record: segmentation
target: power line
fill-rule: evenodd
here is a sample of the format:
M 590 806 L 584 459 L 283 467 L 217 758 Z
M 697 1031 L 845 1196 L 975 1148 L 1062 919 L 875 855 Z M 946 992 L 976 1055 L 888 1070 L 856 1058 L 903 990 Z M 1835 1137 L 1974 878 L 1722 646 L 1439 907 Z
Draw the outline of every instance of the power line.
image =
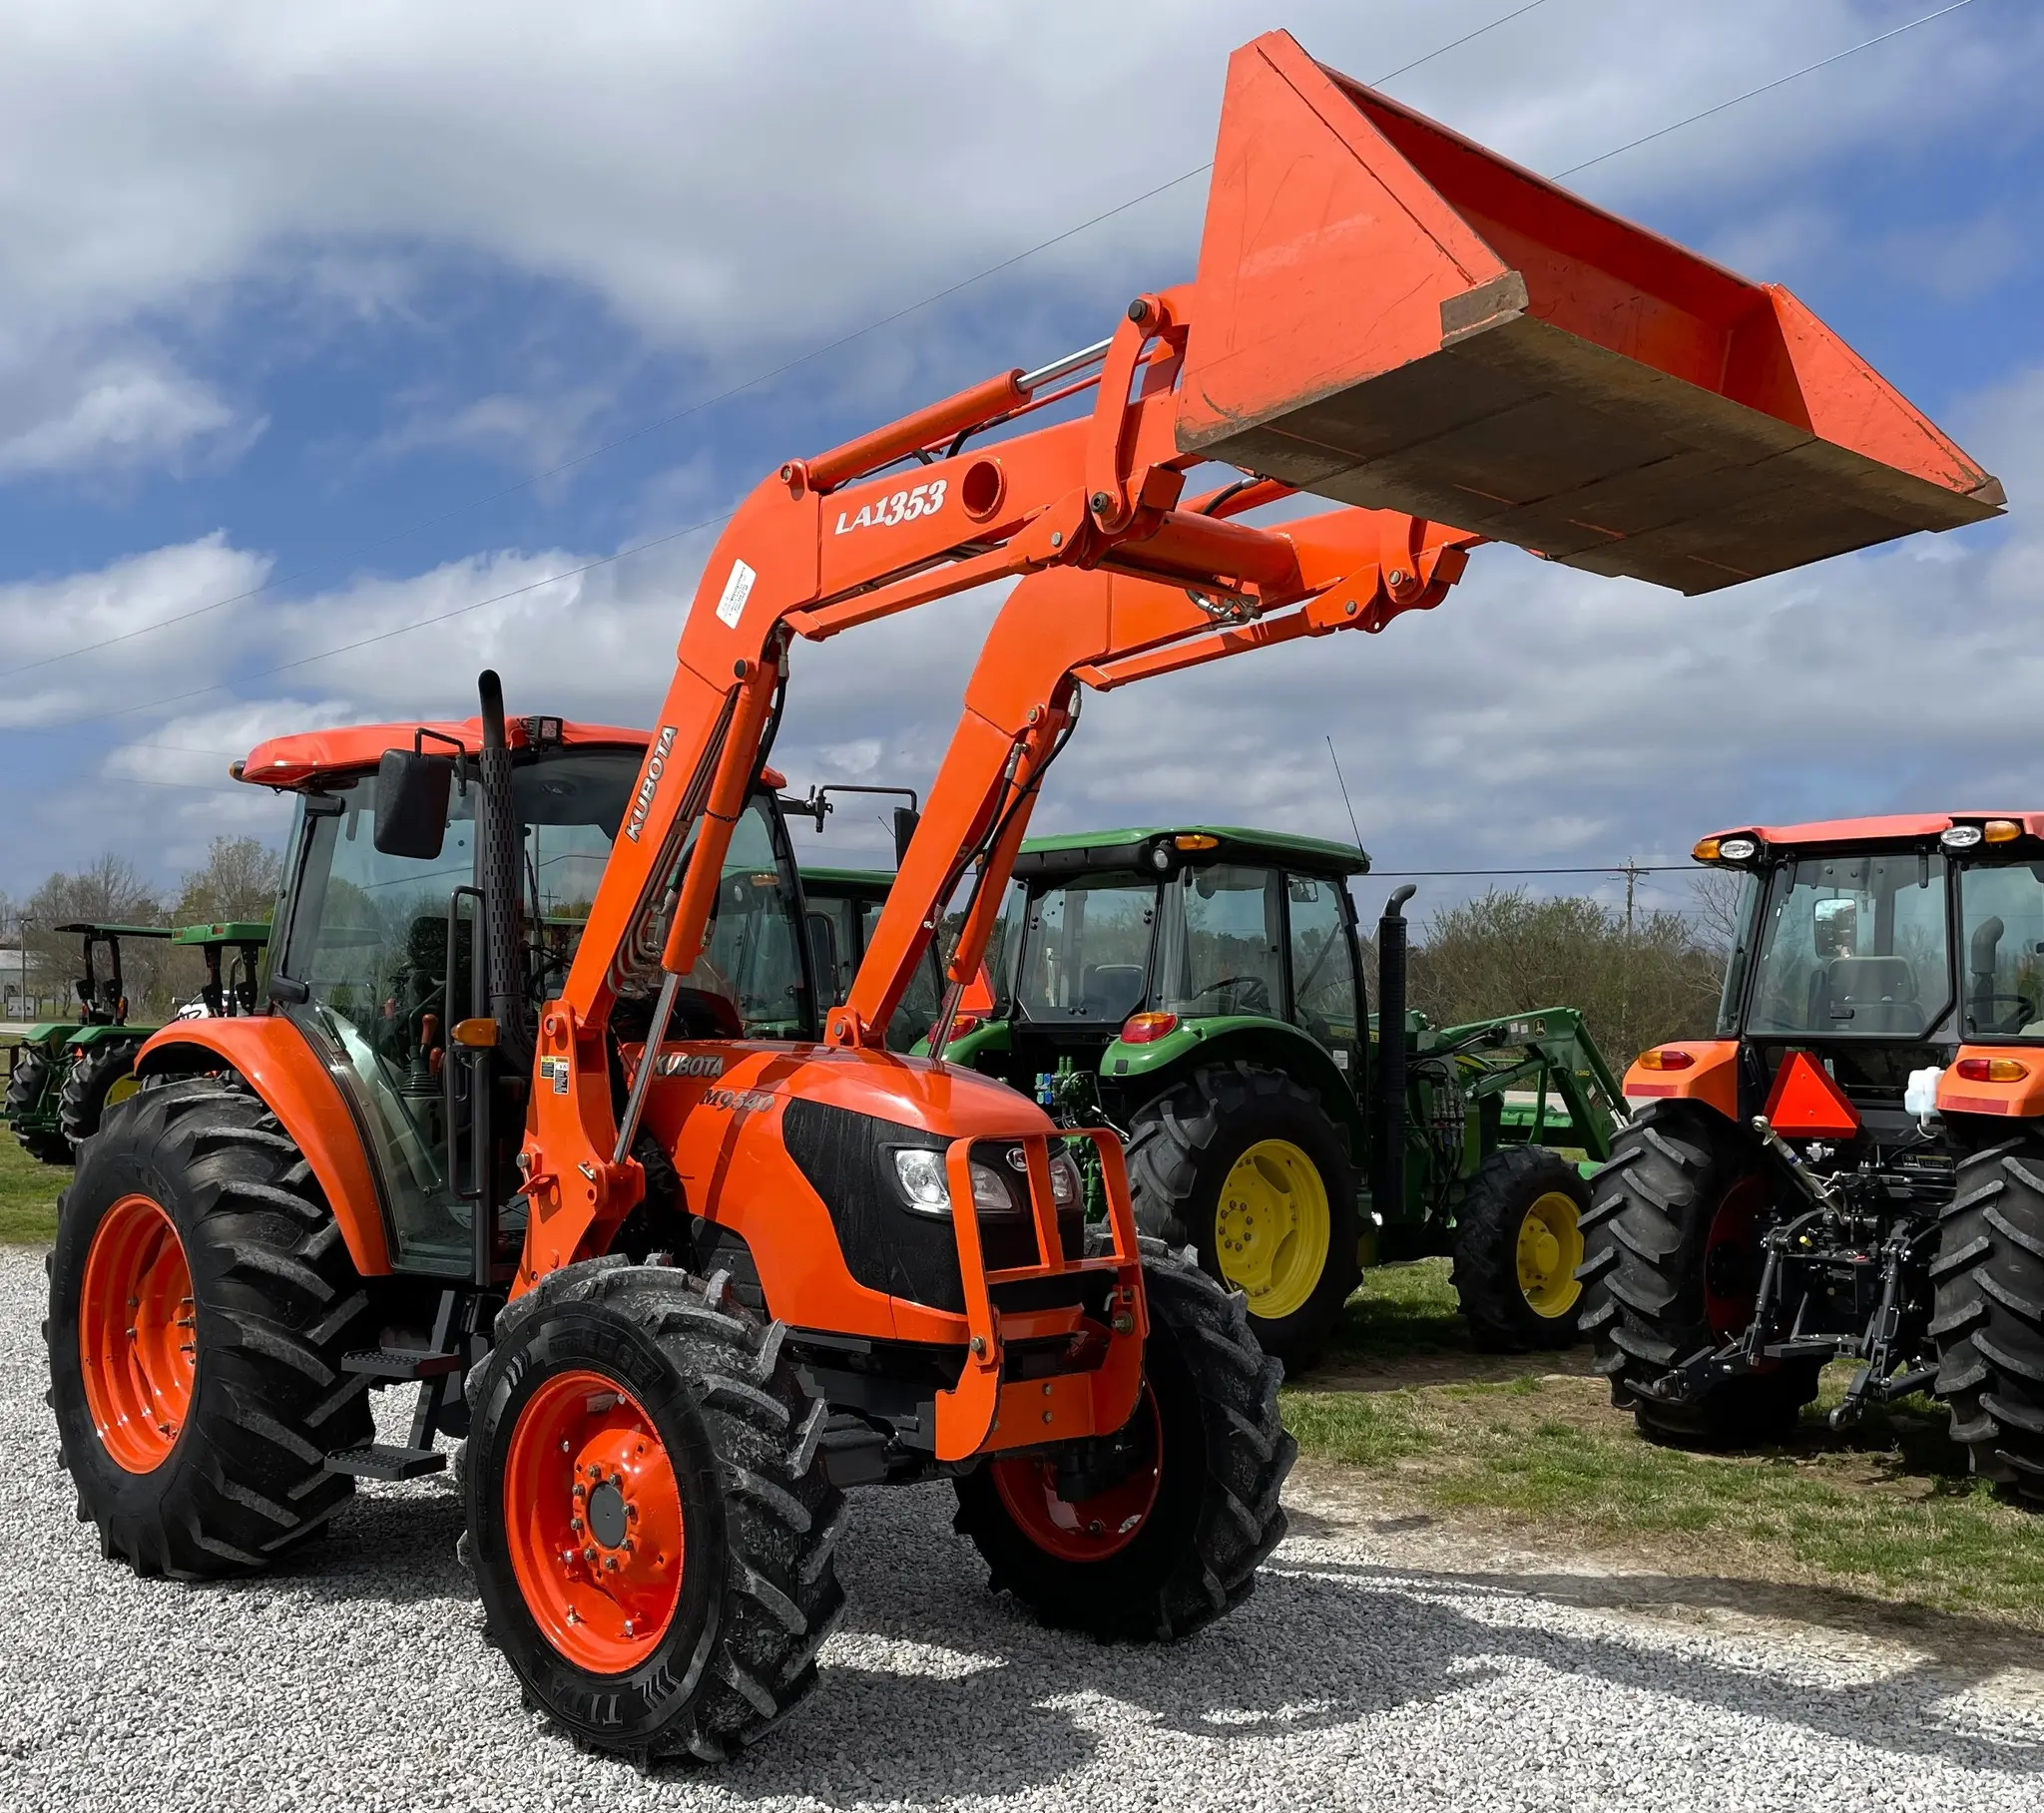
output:
M 1691 863 L 1654 864 L 1619 863 L 1606 865 L 1419 869 L 1393 870 L 1372 868 L 1369 872 L 1372 877 L 1410 878 L 1441 877 L 1499 877 L 1525 875 L 1614 875 L 1683 872 L 1687 871 L 1704 872 L 1706 865 Z
M 312 573 L 367 554 L 518 493 L 732 399 L 951 297 L 1185 184 L 1213 169 L 1210 160 L 1026 248 L 825 343 L 520 481 L 493 490 L 403 526 L 382 537 L 268 579 L 260 585 L 129 631 L 1 671 L 0 680 L 133 640 L 259 596 Z M 1374 80 L 1379 87 L 1546 4 L 1547 0 L 1534 0 Z
M 1847 48 L 1634 140 L 1611 151 L 1557 173 L 1556 181 L 1582 172 L 1785 85 L 1972 4 L 1974 0 L 1952 0 L 1951 4 L 1866 39 Z

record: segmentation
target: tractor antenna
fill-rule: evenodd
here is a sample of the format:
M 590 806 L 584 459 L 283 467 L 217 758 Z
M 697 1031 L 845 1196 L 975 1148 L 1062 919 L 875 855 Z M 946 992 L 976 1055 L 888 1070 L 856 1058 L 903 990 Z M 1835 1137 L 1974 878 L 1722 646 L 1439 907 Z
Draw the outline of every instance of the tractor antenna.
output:
M 1359 850 L 1362 846 L 1359 828 L 1340 768 L 1331 735 L 1327 734 L 1325 738 L 1341 795 L 1350 820 L 1355 843 Z

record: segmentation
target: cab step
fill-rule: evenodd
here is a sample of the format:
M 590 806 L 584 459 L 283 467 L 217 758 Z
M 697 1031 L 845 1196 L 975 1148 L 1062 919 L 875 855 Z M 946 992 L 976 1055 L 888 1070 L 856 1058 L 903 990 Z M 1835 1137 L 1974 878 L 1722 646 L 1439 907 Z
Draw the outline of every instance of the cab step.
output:
M 436 1448 L 369 1444 L 327 1455 L 324 1464 L 325 1473 L 383 1482 L 401 1482 L 445 1470 L 448 1454 Z
M 350 1351 L 341 1358 L 342 1372 L 393 1381 L 423 1381 L 461 1371 L 465 1362 L 462 1353 L 415 1349 L 378 1348 Z

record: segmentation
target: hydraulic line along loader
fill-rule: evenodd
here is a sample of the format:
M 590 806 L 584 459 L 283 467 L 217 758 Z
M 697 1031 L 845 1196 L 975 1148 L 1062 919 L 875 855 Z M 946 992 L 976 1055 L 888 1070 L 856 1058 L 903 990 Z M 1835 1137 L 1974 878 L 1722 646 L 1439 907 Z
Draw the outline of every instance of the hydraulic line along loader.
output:
M 476 737 L 442 725 L 301 796 L 266 1016 L 169 1027 L 143 1053 L 144 1089 L 88 1148 L 54 1251 L 49 1349 L 62 1451 L 109 1557 L 198 1576 L 262 1566 L 334 1510 L 353 1476 L 432 1466 L 431 1435 L 464 1432 L 465 1548 L 491 1633 L 534 1701 L 579 1739 L 639 1755 L 726 1756 L 805 1694 L 841 1601 L 832 1563 L 848 1484 L 946 1477 L 994 1580 L 1049 1620 L 1136 1639 L 1186 1634 L 1238 1604 L 1284 1526 L 1278 1492 L 1293 1451 L 1241 1304 L 1181 1256 L 1137 1239 L 1119 1140 L 1093 1129 L 1109 1213 L 1089 1240 L 1061 1127 L 1009 1087 L 883 1043 L 948 901 L 972 878 L 932 1045 L 976 971 L 1044 770 L 1073 729 L 1081 691 L 1439 605 L 1479 538 L 1698 591 L 1997 509 L 1992 482 L 1795 303 L 1626 225 L 1320 66 L 1277 32 L 1233 59 L 1197 277 L 1134 299 L 1107 341 L 1032 372 L 1010 371 L 766 479 L 734 514 L 682 629 L 674 680 L 635 774 L 563 769 L 543 730 L 516 749 L 491 677 Z M 845 1002 L 821 1016 L 766 754 L 786 696 L 790 648 L 996 580 L 1018 580 L 984 643 L 959 722 Z M 380 1054 L 408 1006 L 382 979 L 416 935 L 415 979 L 439 961 L 446 1013 L 466 939 L 470 990 L 440 1049 L 441 1137 L 407 1116 Z M 549 823 L 606 855 L 565 980 L 535 976 L 525 927 Z M 366 1448 L 363 1390 L 376 1378 L 423 1382 L 411 1449 Z M 1344 507 L 1265 529 L 1240 518 L 1298 489 Z M 1188 477 L 1216 461 L 1238 476 L 1201 492 Z
M 1586 1316 L 1616 1403 L 1659 1439 L 1752 1442 L 1779 1438 L 1816 1395 L 1820 1367 L 1837 1358 L 1858 1362 L 1831 1424 L 1843 1428 L 1872 1406 L 1925 1390 L 1945 1399 L 1974 1473 L 2044 1504 L 2044 813 L 1963 812 L 1741 828 L 1702 840 L 1696 857 L 1745 879 L 1715 1040 L 1662 1045 L 1641 1055 L 1623 1085 L 1641 1111 L 1600 1177 L 1586 1228 Z
M 79 1143 L 97 1130 L 109 1093 L 121 1089 L 152 1026 L 131 1024 L 121 950 L 123 940 L 170 940 L 171 928 L 104 922 L 74 922 L 55 928 L 60 934 L 80 937 L 82 974 L 76 979 L 79 1019 L 35 1024 L 11 1049 L 4 1112 L 22 1148 L 46 1164 L 72 1164 Z M 104 974 L 96 961 L 103 948 L 107 959 Z

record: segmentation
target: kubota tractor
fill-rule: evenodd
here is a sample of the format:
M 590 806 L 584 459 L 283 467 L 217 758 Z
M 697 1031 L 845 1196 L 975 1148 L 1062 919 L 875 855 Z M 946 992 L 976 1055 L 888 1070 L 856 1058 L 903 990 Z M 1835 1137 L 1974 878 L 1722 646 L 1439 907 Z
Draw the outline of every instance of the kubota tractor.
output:
M 79 1143 L 96 1131 L 109 1095 L 130 1075 L 136 1053 L 155 1027 L 131 1022 L 121 950 L 123 940 L 170 940 L 174 933 L 167 927 L 80 921 L 56 927 L 58 933 L 81 938 L 81 973 L 75 984 L 80 1010 L 77 1020 L 35 1024 L 12 1048 L 4 1111 L 22 1147 L 45 1164 L 71 1164 Z M 101 971 L 97 959 L 103 949 L 107 966 Z
M 1378 924 L 1377 1016 L 1366 1007 L 1350 880 L 1369 869 L 1355 845 L 1262 830 L 1202 824 L 1042 836 L 1022 845 L 1003 922 L 991 1001 L 945 1053 L 1034 1094 L 1059 1120 L 1104 1121 L 1125 1135 L 1137 1227 L 1197 1253 L 1208 1272 L 1245 1295 L 1258 1342 L 1295 1372 L 1314 1360 L 1366 1263 L 1453 1252 L 1459 1300 L 1478 1344 L 1504 1350 L 1564 1347 L 1574 1341 L 1584 1163 L 1609 1156 L 1619 1089 L 1575 1012 L 1560 1008 L 1440 1029 L 1405 1007 L 1405 887 Z
M 1832 1359 L 1857 1363 L 1831 1424 L 1845 1427 L 1867 1407 L 1926 1390 L 1944 1398 L 1975 1473 L 2044 1503 L 2044 813 L 1955 813 L 1739 828 L 1701 841 L 1697 858 L 1745 878 L 1715 1039 L 1664 1045 L 1642 1054 L 1623 1083 L 1639 1112 L 1598 1180 L 1586 1228 L 1586 1313 L 1615 1402 L 1658 1439 L 1756 1442 L 1779 1438 L 1817 1394 L 1819 1370 Z
M 1135 1228 L 1119 1139 L 1093 1128 L 1108 1215 L 1089 1238 L 1063 1129 L 1024 1095 L 970 1070 L 889 1050 L 885 1035 L 952 903 L 962 900 L 932 1042 L 939 1052 L 982 957 L 1038 788 L 1092 689 L 1301 637 L 1374 629 L 1442 601 L 1479 538 L 1697 591 L 1998 509 L 1994 484 L 1796 304 L 1626 225 L 1337 74 L 1273 32 L 1232 60 L 1198 276 L 1133 300 L 1107 340 L 1032 371 L 1011 370 L 764 480 L 734 513 L 682 626 L 674 677 L 643 755 L 546 719 L 509 725 L 492 676 L 477 723 L 296 740 L 251 755 L 242 778 L 301 786 L 263 1016 L 177 1023 L 144 1048 L 141 1090 L 87 1147 L 53 1253 L 48 1345 L 61 1450 L 108 1554 L 143 1570 L 205 1575 L 261 1567 L 334 1512 L 353 1480 L 438 1466 L 433 1435 L 463 1433 L 464 1546 L 490 1633 L 535 1703 L 580 1740 L 642 1756 L 722 1757 L 763 1733 L 810 1688 L 841 1598 L 833 1568 L 847 1485 L 946 1478 L 994 1581 L 1051 1621 L 1130 1639 L 1182 1636 L 1240 1604 L 1285 1525 L 1278 1495 L 1293 1451 L 1240 1297 Z M 766 757 L 788 696 L 791 648 L 997 580 L 1019 580 L 986 635 L 959 721 L 845 1002 L 819 1016 L 795 874 Z M 533 965 L 536 878 L 580 863 L 587 925 L 557 988 Z M 378 1379 L 422 1383 L 410 1445 L 371 1446 L 365 1392 Z M 1242 518 L 1303 489 L 1340 507 L 1263 527 Z

